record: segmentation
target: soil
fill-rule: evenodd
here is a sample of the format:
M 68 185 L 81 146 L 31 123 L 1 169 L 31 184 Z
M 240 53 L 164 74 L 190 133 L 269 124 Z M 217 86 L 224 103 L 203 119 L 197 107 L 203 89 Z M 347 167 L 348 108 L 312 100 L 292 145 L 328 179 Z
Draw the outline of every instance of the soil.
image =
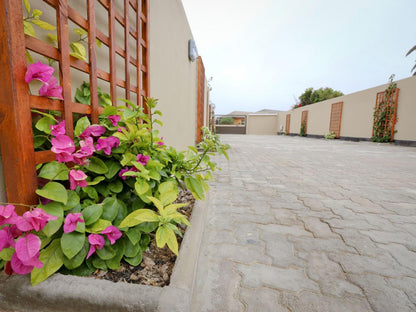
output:
M 152 239 L 147 250 L 143 252 L 143 260 L 139 266 L 132 266 L 122 260 L 120 269 L 116 270 L 108 270 L 106 271 L 98 270 L 93 273 L 94 278 L 109 280 L 115 282 L 123 282 L 127 283 L 163 287 L 169 285 L 171 273 L 176 260 L 176 256 L 166 245 L 163 249 L 156 247 L 155 234 L 150 234 Z M 186 216 L 189 221 L 195 201 L 195 199 L 189 190 L 181 190 L 178 198 L 174 203 L 190 203 L 186 206 L 178 209 L 178 211 Z M 179 227 L 180 232 L 184 235 L 186 227 L 182 224 Z M 178 237 L 179 248 L 182 241 L 182 237 Z

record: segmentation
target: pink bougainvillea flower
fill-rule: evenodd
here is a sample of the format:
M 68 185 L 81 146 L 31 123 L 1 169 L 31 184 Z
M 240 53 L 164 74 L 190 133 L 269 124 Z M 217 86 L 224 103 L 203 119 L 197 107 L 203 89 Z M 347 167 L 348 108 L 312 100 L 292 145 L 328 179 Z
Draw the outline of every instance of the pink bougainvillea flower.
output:
M 71 171 L 70 169 L 69 175 L 70 189 L 74 191 L 77 186 L 84 187 L 88 186 L 87 185 L 87 181 L 86 183 L 87 176 L 84 172 L 80 170 L 76 170 L 72 169 Z
M 52 76 L 49 80 L 48 82 L 44 83 L 42 87 L 39 90 L 39 94 L 40 96 L 57 98 L 63 100 L 62 91 L 62 87 L 58 85 L 56 78 Z
M 0 250 L 1 252 L 4 248 L 15 247 L 15 243 L 13 235 L 10 227 L 6 226 L 1 229 L 0 230 Z
M 146 165 L 150 158 L 150 156 L 146 155 L 138 154 L 136 158 L 138 163 L 142 164 L 144 166 Z
M 0 206 L 0 225 L 7 223 L 8 224 L 15 224 L 17 220 L 17 215 L 15 211 L 15 207 L 12 205 L 7 205 L 5 206 Z
M 98 234 L 91 234 L 88 236 L 88 240 L 90 244 L 90 248 L 86 258 L 87 260 L 97 249 L 101 249 L 104 247 L 105 243 L 104 237 Z
M 62 120 L 62 121 L 55 125 L 51 125 L 50 128 L 52 132 L 51 133 L 53 136 L 64 135 L 66 132 L 65 127 L 65 120 Z
M 56 137 L 51 139 L 52 146 L 51 151 L 55 153 L 57 158 L 58 162 L 66 162 L 73 161 L 73 157 L 72 154 L 75 150 L 75 145 L 72 139 L 69 137 L 65 135 L 57 135 Z
M 21 274 L 27 274 L 31 272 L 34 267 L 39 268 L 43 268 L 43 263 L 39 261 L 39 251 L 41 246 L 41 242 L 38 236 L 32 234 L 28 234 L 27 236 L 21 237 L 16 241 L 15 248 L 16 251 L 13 255 L 11 259 L 11 266 L 14 272 Z
M 118 147 L 120 142 L 118 138 L 111 136 L 106 138 L 101 138 L 97 140 L 97 142 L 96 147 L 97 151 L 102 150 L 106 155 L 110 155 L 111 153 L 111 149 L 114 147 Z
M 28 211 L 24 213 L 22 217 L 18 217 L 18 219 L 16 223 L 17 228 L 21 231 L 27 232 L 28 231 L 32 230 L 39 231 L 43 229 L 49 221 L 58 219 L 56 218 L 58 217 L 47 214 L 43 209 L 39 208 L 36 208 L 31 211 Z
M 50 66 L 44 64 L 39 61 L 40 62 L 34 63 L 29 65 L 25 76 L 25 81 L 28 83 L 35 79 L 43 82 L 46 83 L 49 81 L 52 76 L 54 69 Z
M 122 234 L 118 228 L 114 226 L 108 226 L 106 229 L 101 232 L 101 234 L 105 234 L 112 246 L 122 235 Z
M 65 219 L 63 230 L 64 230 L 64 233 L 70 233 L 74 231 L 75 231 L 76 228 L 78 223 L 82 223 L 86 222 L 82 219 L 81 220 L 82 213 L 69 213 Z
M 93 143 L 93 139 L 91 137 L 87 137 L 85 140 L 81 140 L 80 143 L 81 148 L 77 152 L 73 154 L 73 161 L 78 164 L 82 165 L 86 165 L 87 163 L 87 158 L 92 156 L 95 150 Z
M 117 115 L 112 115 L 108 116 L 108 118 L 114 127 L 116 127 L 121 118 L 121 116 Z
M 13 238 L 16 238 L 22 235 L 23 233 L 22 231 L 18 229 L 18 228 L 15 224 L 10 226 L 10 232 Z
M 104 126 L 98 125 L 93 125 L 89 126 L 78 136 L 82 139 L 86 139 L 86 138 L 91 136 L 98 137 L 105 133 L 106 130 Z
M 160 141 L 156 142 L 156 144 L 160 146 L 164 146 L 166 144 L 164 142 Z

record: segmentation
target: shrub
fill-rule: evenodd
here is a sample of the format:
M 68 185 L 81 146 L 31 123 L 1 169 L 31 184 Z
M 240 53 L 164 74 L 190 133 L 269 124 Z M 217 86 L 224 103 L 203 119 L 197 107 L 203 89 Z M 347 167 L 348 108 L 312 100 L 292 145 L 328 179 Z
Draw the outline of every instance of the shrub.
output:
M 219 123 L 222 125 L 233 125 L 234 123 L 234 118 L 230 117 L 224 117 L 220 119 Z

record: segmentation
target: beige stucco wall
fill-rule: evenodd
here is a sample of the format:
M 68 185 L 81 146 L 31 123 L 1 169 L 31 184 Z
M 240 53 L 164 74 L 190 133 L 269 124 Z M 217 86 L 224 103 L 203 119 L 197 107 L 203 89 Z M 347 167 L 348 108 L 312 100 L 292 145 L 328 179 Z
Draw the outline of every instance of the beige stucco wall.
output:
M 247 115 L 247 128 L 246 133 L 250 135 L 250 134 L 259 135 L 276 135 L 278 130 L 278 119 L 277 115 Z
M 162 121 L 164 125 L 160 132 L 166 143 L 182 150 L 190 145 L 195 145 L 196 137 L 197 79 L 197 61 L 191 62 L 188 57 L 188 40 L 193 38 L 182 4 L 180 0 L 150 0 L 150 71 L 150 93 L 152 97 L 159 99 L 159 108 L 163 114 Z
M 299 134 L 300 130 L 302 111 L 308 110 L 308 121 L 307 134 L 312 135 L 324 135 L 329 133 L 329 129 L 331 106 L 333 103 L 344 102 L 343 107 L 340 136 L 356 138 L 368 139 L 372 136 L 373 115 L 376 98 L 377 93 L 385 90 L 388 84 L 384 84 L 376 87 L 357 92 L 292 110 L 278 114 L 278 127 L 280 132 L 282 124 L 285 129 L 286 114 L 291 114 L 290 133 L 295 134 Z M 395 140 L 405 140 L 416 141 L 416 124 L 415 120 L 416 112 L 416 76 L 396 81 L 398 89 L 400 89 L 399 94 L 396 129 Z

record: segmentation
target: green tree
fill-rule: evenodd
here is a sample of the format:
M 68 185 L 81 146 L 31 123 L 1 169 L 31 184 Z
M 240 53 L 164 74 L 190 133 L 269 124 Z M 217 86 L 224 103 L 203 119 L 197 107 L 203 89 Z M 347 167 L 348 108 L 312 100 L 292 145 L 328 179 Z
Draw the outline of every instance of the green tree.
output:
M 406 56 L 410 55 L 412 52 L 416 51 L 416 45 L 414 46 L 407 52 Z M 411 70 L 412 73 L 413 71 L 413 76 L 416 76 L 416 63 Z
M 224 117 L 220 119 L 219 123 L 222 125 L 233 125 L 234 123 L 234 118 L 230 117 Z
M 304 92 L 304 93 L 299 96 L 300 104 L 300 106 L 303 106 L 323 101 L 329 99 L 344 95 L 342 92 L 334 90 L 331 88 L 325 87 L 327 88 L 322 88 L 315 90 L 312 89 L 314 88 L 307 88 Z

